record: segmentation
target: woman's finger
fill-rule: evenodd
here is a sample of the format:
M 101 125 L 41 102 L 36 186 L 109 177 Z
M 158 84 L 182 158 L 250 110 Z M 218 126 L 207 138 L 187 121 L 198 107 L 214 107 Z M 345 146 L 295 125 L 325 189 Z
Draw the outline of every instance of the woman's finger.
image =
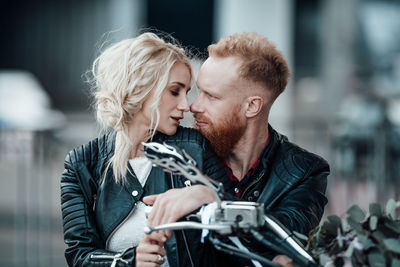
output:
M 158 254 L 138 254 L 136 257 L 137 262 L 152 262 L 157 264 L 161 264 L 165 262 L 165 257 Z
M 159 254 L 163 256 L 167 255 L 166 254 L 166 251 L 162 246 L 157 243 L 153 243 L 148 236 L 144 236 L 136 249 L 136 253 L 140 253 Z
M 138 267 L 158 267 L 161 265 L 153 262 L 146 262 L 136 261 L 135 266 Z
M 149 238 L 151 244 L 157 244 L 161 246 L 163 246 L 163 245 L 167 239 L 166 238 L 160 231 L 155 231 L 148 235 L 148 239 Z
M 139 245 L 136 249 L 136 253 L 156 254 L 160 254 L 164 256 L 165 256 L 166 253 L 164 248 L 156 244 L 145 244 L 143 245 Z

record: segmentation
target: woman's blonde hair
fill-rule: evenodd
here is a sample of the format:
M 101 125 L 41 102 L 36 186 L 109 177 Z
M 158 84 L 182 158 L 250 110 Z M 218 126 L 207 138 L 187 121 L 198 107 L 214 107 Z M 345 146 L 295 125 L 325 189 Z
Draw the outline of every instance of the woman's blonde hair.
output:
M 100 56 L 95 59 L 92 69 L 96 115 L 97 119 L 104 128 L 111 128 L 115 130 L 116 134 L 114 154 L 110 160 L 104 172 L 104 178 L 108 169 L 112 165 L 115 182 L 126 183 L 127 164 L 132 149 L 132 144 L 129 124 L 134 115 L 142 108 L 142 104 L 153 89 L 154 95 L 151 105 L 151 119 L 149 133 L 152 138 L 159 123 L 159 104 L 163 90 L 167 85 L 170 71 L 173 65 L 178 62 L 186 64 L 192 73 L 189 61 L 183 48 L 179 47 L 173 39 L 169 37 L 174 43 L 166 42 L 154 33 L 144 33 L 135 38 L 123 40 L 106 49 Z

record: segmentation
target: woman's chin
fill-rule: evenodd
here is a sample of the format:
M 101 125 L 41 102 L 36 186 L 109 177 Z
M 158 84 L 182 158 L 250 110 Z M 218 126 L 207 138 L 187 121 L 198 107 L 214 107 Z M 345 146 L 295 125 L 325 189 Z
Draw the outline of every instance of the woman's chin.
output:
M 158 131 L 164 134 L 169 135 L 173 135 L 175 134 L 177 130 L 177 126 L 175 127 L 171 127 L 167 129 L 159 129 Z

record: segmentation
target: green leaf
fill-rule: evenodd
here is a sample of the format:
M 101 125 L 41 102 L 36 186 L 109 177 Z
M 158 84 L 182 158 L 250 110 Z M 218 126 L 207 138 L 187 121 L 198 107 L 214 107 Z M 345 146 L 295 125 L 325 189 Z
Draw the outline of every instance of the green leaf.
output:
M 337 228 L 337 236 L 338 244 L 339 248 L 342 248 L 343 246 L 343 239 L 341 233 L 340 228 Z
M 293 231 L 294 235 L 301 240 L 307 241 L 308 239 L 308 237 L 307 236 L 295 231 Z
M 392 260 L 391 267 L 399 267 L 400 265 L 400 259 L 394 258 Z
M 360 222 L 352 219 L 353 218 L 348 218 L 347 221 L 351 228 L 358 232 L 359 233 L 363 232 L 363 230 L 362 226 Z
M 381 216 L 382 214 L 382 209 L 380 204 L 378 203 L 371 203 L 369 206 L 369 212 L 371 216 L 373 215 L 377 216 Z
M 319 257 L 319 259 L 320 265 L 324 266 L 330 261 L 331 261 L 330 257 L 326 254 L 321 254 Z
M 330 247 L 329 252 L 328 250 L 329 255 L 335 255 L 345 250 L 341 248 L 340 248 L 337 242 L 336 242 Z
M 385 221 L 384 226 L 388 227 L 387 228 L 395 233 L 400 234 L 400 221 L 393 221 L 387 220 L 389 221 Z
M 354 264 L 352 265 L 356 266 L 360 266 L 361 264 L 362 263 L 367 261 L 367 256 L 362 252 L 358 250 L 354 250 L 352 260 L 353 260 L 358 263 L 358 265 Z
M 337 226 L 340 226 L 341 222 L 341 221 L 340 217 L 339 217 L 335 215 L 331 215 L 326 218 L 333 224 Z
M 341 225 L 344 232 L 346 232 L 350 230 L 350 225 L 348 224 L 348 220 L 346 218 L 342 218 L 341 221 Z
M 350 258 L 352 256 L 354 249 L 354 239 L 353 242 L 351 242 L 349 246 L 345 252 L 344 256 Z
M 372 232 L 374 233 L 370 235 L 374 238 L 371 239 L 382 240 L 387 237 L 379 230 L 374 231 L 376 232 Z
M 367 236 L 363 235 L 358 235 L 357 238 L 359 242 L 363 245 L 364 250 L 368 250 L 369 248 L 374 246 L 374 244 Z
M 384 239 L 383 241 L 388 250 L 389 250 L 396 253 L 400 254 L 400 241 L 399 239 L 391 238 L 387 238 L 389 239 Z
M 369 226 L 371 231 L 375 231 L 377 227 L 378 219 L 378 217 L 374 215 L 372 217 L 371 215 L 369 222 Z
M 384 255 L 383 255 L 378 252 L 372 252 L 368 254 L 369 267 L 370 266 L 379 267 L 385 267 L 386 265 L 386 263 Z
M 395 219 L 395 215 L 396 203 L 393 199 L 389 199 L 386 205 L 386 214 L 388 214 L 393 219 Z
M 365 219 L 365 214 L 363 210 L 357 205 L 353 205 L 348 209 L 347 213 L 353 221 L 360 222 Z
M 325 231 L 327 235 L 334 236 L 336 236 L 337 232 L 337 230 L 338 226 L 333 223 L 329 221 L 325 221 L 323 225 L 322 224 L 322 228 L 321 231 L 323 232 Z

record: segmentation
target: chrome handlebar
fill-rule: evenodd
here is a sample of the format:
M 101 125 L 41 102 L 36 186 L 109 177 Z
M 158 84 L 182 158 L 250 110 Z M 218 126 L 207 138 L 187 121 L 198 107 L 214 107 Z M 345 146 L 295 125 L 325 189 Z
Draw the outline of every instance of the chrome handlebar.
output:
M 173 223 L 165 224 L 157 226 L 152 228 L 147 226 L 144 230 L 145 234 L 150 234 L 154 231 L 163 230 L 175 230 L 190 229 L 205 230 L 209 230 L 217 232 L 221 234 L 227 233 L 231 233 L 232 231 L 232 225 L 228 224 L 205 224 L 194 222 L 175 222 Z

